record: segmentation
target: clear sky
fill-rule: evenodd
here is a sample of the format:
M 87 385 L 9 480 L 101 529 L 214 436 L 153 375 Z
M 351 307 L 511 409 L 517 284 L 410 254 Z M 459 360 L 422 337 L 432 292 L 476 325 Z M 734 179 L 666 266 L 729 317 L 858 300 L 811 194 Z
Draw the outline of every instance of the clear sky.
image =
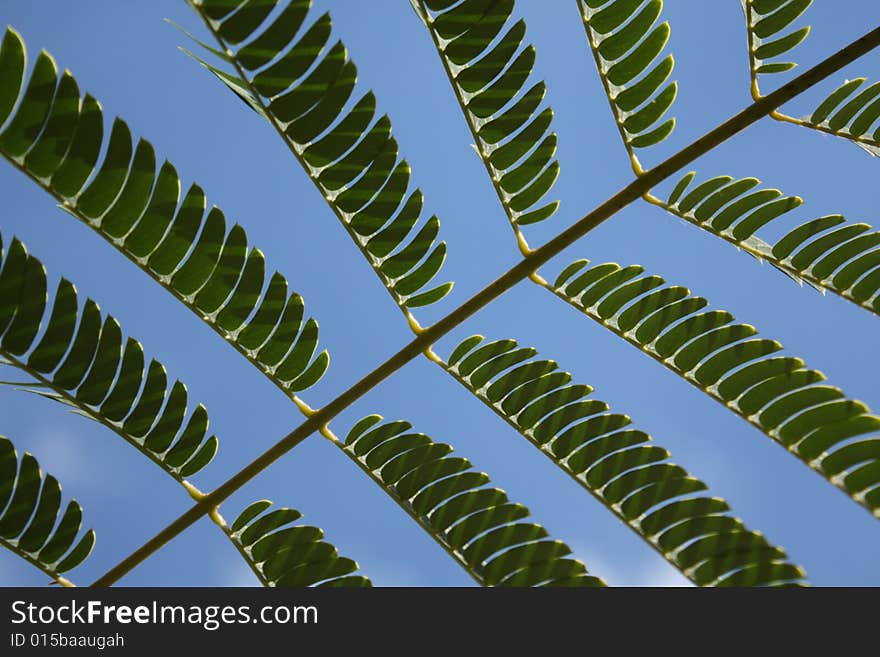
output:
M 321 339 L 333 357 L 328 375 L 304 398 L 319 407 L 411 339 L 401 315 L 275 132 L 177 48 L 186 38 L 161 20 L 166 16 L 204 37 L 203 29 L 183 0 L 46 2 L 1 0 L 0 20 L 21 32 L 32 56 L 44 48 L 104 105 L 105 117 L 119 115 L 177 167 L 185 189 L 194 179 L 287 278 L 321 324 Z M 817 585 L 880 585 L 880 523 L 758 431 L 623 341 L 526 281 L 455 330 L 437 349 L 443 355 L 470 333 L 514 338 L 554 360 L 670 450 L 674 458 L 731 503 L 735 513 L 787 551 Z M 0 162 L 3 243 L 16 233 L 46 265 L 52 282 L 64 275 L 118 318 L 123 328 L 188 385 L 191 399 L 204 402 L 221 445 L 217 459 L 193 481 L 208 491 L 302 421 L 281 393 L 192 314 L 90 230 L 56 208 L 52 199 L 9 166 Z M 429 36 L 405 0 L 316 0 L 316 10 L 331 9 L 337 37 L 344 40 L 359 69 L 359 90 L 374 89 L 426 199 L 426 211 L 437 214 L 450 251 L 444 271 L 457 285 L 449 299 L 416 315 L 426 326 L 516 262 L 518 253 Z M 785 345 L 849 394 L 880 410 L 878 319 L 838 298 L 803 288 L 723 242 L 644 204 L 635 204 L 569 248 L 545 268 L 547 278 L 576 258 L 634 264 L 690 289 Z M 589 568 L 613 585 L 675 585 L 686 580 L 605 509 L 437 367 L 419 358 L 332 422 L 338 434 L 369 412 L 407 420 L 436 440 L 449 442 L 576 552 Z M 37 457 L 81 503 L 99 538 L 93 554 L 71 577 L 82 584 L 95 578 L 185 510 L 192 501 L 171 479 L 108 430 L 30 394 L 0 388 L 0 432 Z M 473 582 L 416 525 L 336 449 L 315 435 L 223 504 L 227 519 L 259 497 L 297 508 L 378 585 L 466 585 Z M 526 233 L 533 245 L 542 243 L 629 181 L 630 171 L 590 56 L 574 0 L 521 0 L 516 4 L 538 53 L 536 71 L 548 84 L 563 171 L 554 191 L 564 202 L 555 218 Z M 851 144 L 766 119 L 695 163 L 700 175 L 753 176 L 805 200 L 799 220 L 840 212 L 854 221 L 878 222 L 877 161 Z M 749 103 L 745 33 L 740 2 L 667 1 L 679 89 L 674 136 L 644 157 L 647 165 L 676 150 Z M 251 585 L 257 582 L 216 527 L 204 519 L 121 581 L 129 585 Z M 880 22 L 875 0 L 817 1 L 809 14 L 814 34 L 795 52 L 803 70 Z M 846 77 L 879 77 L 880 52 L 866 56 L 787 109 L 802 116 Z M 41 585 L 47 578 L 8 553 L 0 553 L 0 584 Z

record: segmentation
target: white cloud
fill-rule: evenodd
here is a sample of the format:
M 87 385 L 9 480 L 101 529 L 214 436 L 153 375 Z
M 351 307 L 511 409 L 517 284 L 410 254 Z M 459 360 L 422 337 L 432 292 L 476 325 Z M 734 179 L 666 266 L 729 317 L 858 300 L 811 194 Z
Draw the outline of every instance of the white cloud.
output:
M 30 442 L 32 448 L 27 449 L 37 458 L 44 472 L 49 472 L 58 478 L 63 486 L 73 486 L 81 482 L 85 483 L 94 479 L 94 470 L 77 444 L 77 438 L 74 432 L 65 427 L 48 425 L 37 428 Z
M 371 563 L 368 567 L 361 563 L 361 568 L 359 572 L 369 577 L 374 586 L 385 587 L 414 587 L 438 584 L 434 583 L 426 583 L 424 576 L 420 576 L 418 572 L 406 567 L 402 564 L 385 562 Z
M 216 580 L 216 586 L 239 587 L 256 587 L 260 586 L 260 582 L 247 564 L 240 557 L 236 559 L 224 559 L 218 562 Z
M 580 547 L 574 550 L 576 555 L 584 562 L 591 573 L 604 579 L 609 586 L 620 587 L 683 587 L 692 586 L 691 582 L 658 555 L 648 555 L 648 559 L 637 559 L 629 558 L 627 564 L 616 560 L 613 564 L 608 560 L 584 548 Z

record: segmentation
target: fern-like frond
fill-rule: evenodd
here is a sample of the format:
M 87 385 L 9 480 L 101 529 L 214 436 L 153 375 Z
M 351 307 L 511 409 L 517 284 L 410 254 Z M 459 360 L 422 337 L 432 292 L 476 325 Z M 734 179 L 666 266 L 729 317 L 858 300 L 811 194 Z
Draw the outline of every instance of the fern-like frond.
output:
M 5 364 L 17 367 L 37 380 L 26 389 L 71 407 L 79 414 L 103 424 L 148 457 L 197 498 L 202 494 L 185 479 L 203 469 L 217 453 L 218 439 L 213 435 L 206 439 L 209 420 L 205 407 L 199 403 L 187 417 L 187 387 L 177 380 L 169 389 L 165 367 L 154 359 L 146 367 L 143 346 L 132 338 L 125 339 L 117 321 L 110 315 L 102 316 L 97 304 L 88 298 L 80 309 L 74 285 L 62 278 L 51 303 L 47 303 L 46 273 L 39 260 L 28 254 L 21 242 L 14 238 L 7 252 L 0 247 L 0 352 Z M 350 586 L 370 584 L 366 577 L 351 575 L 358 568 L 351 560 L 339 557 L 332 545 L 320 540 L 321 531 L 313 527 L 295 527 L 275 532 L 300 514 L 285 508 L 255 519 L 271 503 L 265 502 L 260 509 L 253 505 L 229 527 L 215 519 L 265 586 L 306 586 L 327 580 L 326 585 Z M 7 482 L 8 459 L 0 438 L 0 481 Z M 3 529 L 5 521 L 0 516 L 0 542 L 14 549 Z M 54 571 L 60 573 L 77 564 L 70 558 Z M 47 497 L 45 514 L 58 512 L 49 505 L 53 498 Z M 0 510 L 6 502 L 0 483 Z M 272 520 L 283 517 L 288 519 L 277 525 Z
M 318 323 L 304 316 L 303 298 L 288 289 L 287 279 L 277 271 L 267 278 L 265 258 L 259 249 L 249 248 L 246 233 L 238 223 L 227 229 L 224 213 L 215 206 L 206 212 L 206 194 L 194 183 L 180 200 L 181 182 L 173 165 L 166 161 L 157 172 L 155 151 L 149 142 L 141 138 L 135 147 L 128 125 L 117 117 L 106 140 L 101 106 L 90 94 L 80 98 L 77 82 L 67 71 L 58 80 L 56 64 L 46 52 L 40 52 L 26 88 L 22 90 L 26 52 L 20 36 L 9 28 L 0 51 L 0 74 L 5 84 L 0 102 L 0 126 L 9 116 L 20 93 L 17 108 L 0 134 L 0 153 L 60 202 L 60 207 L 84 222 L 176 297 L 291 396 L 314 385 L 326 371 L 330 360 L 327 351 L 317 353 Z M 100 152 L 106 152 L 99 167 Z
M 877 436 L 880 420 L 863 402 L 849 399 L 840 389 L 822 383 L 826 378 L 821 372 L 807 368 L 801 358 L 779 355 L 783 348 L 776 340 L 757 338 L 754 326 L 736 323 L 734 317 L 724 310 L 705 311 L 708 301 L 679 286 L 667 286 L 660 276 L 644 276 L 641 266 L 621 267 L 611 262 L 590 267 L 588 260 L 580 260 L 565 268 L 552 284 L 545 283 L 557 296 L 655 359 L 770 437 L 876 516 L 880 518 L 880 441 Z
M 810 26 L 797 27 L 792 25 L 812 5 L 812 0 L 742 0 L 748 28 L 750 68 L 754 95 L 759 98 L 758 79 L 760 75 L 780 73 L 794 69 L 797 63 L 779 60 L 779 57 L 786 54 L 800 44 L 809 35 Z
M 234 69 L 230 73 L 202 62 L 274 127 L 306 172 L 407 318 L 416 326 L 409 309 L 434 303 L 449 294 L 452 282 L 429 287 L 445 261 L 446 242 L 436 242 L 440 224 L 436 215 L 422 222 L 423 194 L 419 189 L 409 191 L 411 171 L 408 163 L 400 158 L 388 115 L 376 118 L 377 100 L 371 91 L 352 102 L 358 71 L 341 40 L 330 44 L 332 25 L 329 13 L 306 25 L 311 0 L 246 0 L 232 3 L 221 0 L 190 1 L 226 54 L 220 59 Z
M 47 280 L 44 266 L 15 238 L 5 252 L 0 241 L 0 354 L 10 364 L 32 376 L 45 387 L 36 389 L 40 394 L 70 406 L 111 429 L 179 481 L 198 472 L 211 461 L 219 444 L 215 436 L 208 437 L 208 416 L 204 406 L 198 404 L 187 417 L 187 387 L 177 380 L 169 388 L 165 366 L 152 359 L 147 366 L 142 345 L 132 338 L 125 338 L 117 321 L 110 315 L 103 316 L 97 304 L 89 298 L 80 306 L 74 284 L 61 278 L 52 302 L 47 304 Z
M 303 516 L 299 511 L 285 507 L 271 509 L 273 503 L 268 500 L 259 500 L 246 507 L 225 531 L 264 586 L 271 587 L 370 587 L 372 582 L 366 577 L 355 573 L 359 567 L 353 560 L 340 556 L 336 548 L 323 540 L 323 531 L 316 527 L 294 523 Z
M 557 136 L 551 130 L 553 109 L 541 105 L 547 90 L 545 83 L 531 79 L 536 56 L 534 45 L 525 45 L 526 27 L 524 20 L 513 21 L 514 0 L 466 0 L 457 4 L 443 0 L 419 0 L 415 5 L 429 31 L 472 134 L 475 148 L 486 167 L 497 194 L 517 235 L 521 238 L 519 227 L 548 219 L 556 212 L 560 201 L 546 202 L 542 200 L 549 193 L 559 174 L 559 164 L 556 158 Z
M 312 319 L 303 322 L 303 303 L 298 294 L 287 295 L 287 281 L 276 273 L 263 293 L 263 255 L 255 249 L 248 254 L 245 232 L 238 224 L 227 232 L 222 212 L 215 207 L 204 215 L 205 195 L 195 184 L 178 207 L 179 177 L 167 161 L 156 175 L 153 149 L 144 139 L 134 148 L 126 123 L 116 119 L 101 166 L 96 165 L 104 136 L 100 105 L 88 94 L 81 102 L 75 80 L 66 73 L 58 83 L 54 60 L 42 52 L 26 89 L 21 90 L 25 67 L 23 43 L 15 32 L 9 29 L 0 60 L 4 81 L 11 80 L 4 97 L 13 97 L 0 121 L 10 114 L 20 93 L 17 109 L 0 136 L 0 153 L 62 202 L 60 206 L 89 225 L 201 317 L 269 377 L 289 393 L 312 386 L 327 368 L 327 352 L 315 357 L 318 324 Z M 424 225 L 410 243 L 394 251 L 412 228 L 421 210 L 421 192 L 415 191 L 388 227 L 359 242 L 381 259 L 382 275 L 393 279 L 396 298 L 416 283 L 405 303 L 408 308 L 437 300 L 448 292 L 449 284 L 424 293 L 418 291 L 437 271 L 446 249 L 443 243 L 431 250 L 439 223 L 435 218 Z M 358 203 L 356 228 L 393 207 L 388 194 L 406 187 L 409 171 L 405 162 L 397 162 L 397 148 L 387 118 L 381 118 L 366 135 L 356 134 L 354 150 L 325 171 L 341 177 L 367 166 L 366 174 L 342 192 L 342 177 L 334 203 Z M 75 114 L 61 122 L 71 137 L 52 149 L 56 156 L 49 165 L 36 167 L 30 156 L 43 141 L 58 133 L 53 117 L 63 106 L 58 96 L 74 98 Z M 350 127 L 344 120 L 327 135 L 325 146 L 340 144 Z M 278 25 L 289 44 L 289 12 L 308 3 L 292 2 Z M 313 45 L 299 44 L 293 60 L 304 54 L 314 64 Z M 71 168 L 79 172 L 73 184 L 62 183 L 58 173 Z M 309 32 L 312 36 L 329 26 L 329 19 L 319 19 Z M 368 93 L 362 105 L 372 121 L 374 99 Z M 314 80 L 293 86 L 304 94 Z M 311 411 L 300 399 L 291 395 L 305 414 Z M 357 164 L 368 150 L 373 159 Z M 161 399 L 166 397 L 163 368 Z M 132 413 L 148 403 L 141 398 Z M 284 71 L 292 59 L 282 56 Z M 364 116 L 353 111 L 348 119 Z
M 428 436 L 410 431 L 412 424 L 402 421 L 382 423 L 382 416 L 370 415 L 358 422 L 345 439 L 344 451 L 353 459 L 435 539 L 478 583 L 487 586 L 604 586 L 602 580 L 588 573 L 583 563 L 570 557 L 571 550 L 565 543 L 550 538 L 545 528 L 528 520 L 529 512 L 523 505 L 511 502 L 504 491 L 489 486 L 489 476 L 474 470 L 467 459 L 452 455 L 452 446 L 436 443 Z
M 669 460 L 670 452 L 656 445 L 646 433 L 632 428 L 629 416 L 610 412 L 607 403 L 590 397 L 592 386 L 571 383 L 572 375 L 558 368 L 556 361 L 537 359 L 535 349 L 521 347 L 512 339 L 485 342 L 482 336 L 473 336 L 464 340 L 441 366 L 659 552 L 666 559 L 697 585 L 776 585 L 802 582 L 803 570 L 789 562 L 784 551 L 770 544 L 762 534 L 746 529 L 742 521 L 727 514 L 730 508 L 724 500 L 702 494 L 709 487 Z
M 758 188 L 760 181 L 754 178 L 734 179 L 729 176 L 718 176 L 694 185 L 695 173 L 691 171 L 679 181 L 666 201 L 651 196 L 648 200 L 675 215 L 729 242 L 759 259 L 765 260 L 797 281 L 805 281 L 817 289 L 831 292 L 876 314 L 880 313 L 880 234 L 867 223 L 849 223 L 842 215 L 830 215 L 817 218 L 797 226 L 772 245 L 757 236 L 756 232 L 801 205 L 802 199 L 796 196 L 785 196 L 777 189 Z
M 26 451 L 19 459 L 13 442 L 0 435 L 0 544 L 31 564 L 63 586 L 74 586 L 63 575 L 83 562 L 89 555 L 95 543 L 95 532 L 90 529 L 81 535 L 82 507 L 74 500 L 70 500 L 61 514 L 62 496 L 60 483 L 50 474 L 42 472 L 36 459 Z
M 866 78 L 861 77 L 851 80 L 846 80 L 823 100 L 809 117 L 797 118 L 774 112 L 774 118 L 846 139 L 853 142 L 872 155 L 880 155 L 880 82 L 865 84 Z
M 799 118 L 776 110 L 771 115 L 774 119 L 818 131 L 851 141 L 872 155 L 880 156 L 880 83 L 865 84 L 866 78 L 860 77 L 850 80 L 845 80 L 826 97 L 811 114 Z M 779 61 L 778 57 L 788 52 L 801 43 L 809 34 L 811 26 L 791 27 L 793 23 L 811 6 L 813 0 L 742 0 L 747 20 L 753 98 L 761 98 L 759 83 L 760 75 L 788 71 L 796 66 L 795 62 Z
M 666 84 L 674 68 L 674 57 L 670 54 L 662 56 L 670 36 L 670 25 L 665 21 L 658 24 L 663 8 L 662 0 L 578 0 L 589 43 L 607 96 L 624 143 L 630 155 L 634 171 L 638 174 L 643 170 L 634 151 L 658 144 L 671 134 L 675 126 L 675 118 L 664 118 L 674 102 L 677 92 L 677 81 Z

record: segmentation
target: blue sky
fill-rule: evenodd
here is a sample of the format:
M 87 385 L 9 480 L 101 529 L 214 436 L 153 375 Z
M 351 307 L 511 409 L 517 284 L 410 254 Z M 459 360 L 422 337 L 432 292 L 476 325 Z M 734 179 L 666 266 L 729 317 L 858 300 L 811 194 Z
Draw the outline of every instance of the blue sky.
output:
M 43 47 L 104 105 L 105 116 L 120 115 L 176 166 L 185 188 L 195 179 L 229 218 L 245 226 L 251 240 L 304 297 L 332 357 L 330 372 L 305 398 L 315 407 L 328 401 L 411 338 L 399 313 L 312 185 L 271 129 L 176 48 L 185 38 L 161 20 L 166 16 L 203 36 L 203 29 L 183 0 L 50 2 L 2 0 L 0 19 L 22 33 L 32 58 Z M 880 523 L 756 430 L 630 346 L 526 281 L 461 326 L 438 346 L 442 355 L 470 333 L 514 338 L 554 359 L 673 453 L 673 457 L 731 503 L 735 513 L 787 551 L 817 585 L 880 585 Z M 56 208 L 51 198 L 6 164 L 0 166 L 4 240 L 15 234 L 46 264 L 52 282 L 65 275 L 109 312 L 206 405 L 220 443 L 218 458 L 193 481 L 208 491 L 302 421 L 281 393 L 186 309 L 90 230 Z M 359 89 L 373 88 L 425 196 L 427 211 L 437 214 L 450 251 L 444 270 L 457 284 L 449 299 L 417 315 L 424 325 L 443 315 L 514 263 L 519 254 L 428 35 L 405 0 L 316 0 L 315 14 L 327 8 L 359 69 Z M 851 395 L 879 409 L 877 318 L 836 297 L 822 297 L 722 242 L 645 204 L 635 204 L 572 246 L 545 268 L 548 277 L 576 258 L 644 265 L 647 271 L 686 286 L 778 341 Z M 674 585 L 686 581 L 619 521 L 437 367 L 420 358 L 401 370 L 332 422 L 338 434 L 369 412 L 407 420 L 436 440 L 450 443 L 574 550 L 590 570 L 616 585 Z M 82 504 L 99 540 L 91 558 L 71 575 L 76 582 L 89 582 L 167 524 L 191 504 L 183 489 L 112 433 L 32 395 L 1 389 L 2 433 L 38 458 Z M 264 497 L 298 509 L 379 585 L 468 585 L 472 580 L 335 448 L 315 435 L 237 493 L 222 507 L 228 519 L 251 501 Z M 536 74 L 547 81 L 563 171 L 554 191 L 564 203 L 555 218 L 527 232 L 531 244 L 542 244 L 632 178 L 584 38 L 574 0 L 520 1 L 517 8 L 538 51 Z M 799 219 L 840 212 L 852 220 L 877 224 L 877 161 L 849 143 L 766 119 L 694 164 L 700 175 L 753 176 L 805 200 Z M 672 138 L 643 157 L 647 165 L 678 149 L 749 102 L 745 34 L 739 2 L 666 2 L 680 91 L 674 110 L 679 124 Z M 256 581 L 215 526 L 203 519 L 120 582 L 129 585 L 256 585 Z M 804 69 L 868 30 L 880 17 L 872 0 L 852 0 L 841 13 L 839 3 L 819 2 L 809 11 L 814 33 L 795 53 Z M 804 115 L 842 79 L 880 72 L 880 52 L 861 59 L 786 109 Z M 8 553 L 0 553 L 0 584 L 43 585 L 46 578 Z

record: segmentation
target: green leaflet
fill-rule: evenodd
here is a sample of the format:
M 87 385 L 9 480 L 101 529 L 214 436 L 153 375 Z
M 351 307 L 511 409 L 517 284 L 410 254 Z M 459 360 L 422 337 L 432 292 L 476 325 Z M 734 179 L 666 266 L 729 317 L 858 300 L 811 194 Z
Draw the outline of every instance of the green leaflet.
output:
M 809 35 L 810 27 L 794 28 L 790 26 L 812 5 L 812 0 L 745 0 L 744 5 L 752 47 L 750 53 L 753 75 L 781 73 L 792 69 L 797 65 L 793 62 L 781 61 L 777 58 L 798 46 Z
M 408 162 L 398 159 L 397 146 L 387 116 L 376 118 L 376 99 L 370 91 L 353 102 L 358 71 L 341 41 L 331 44 L 332 23 L 328 13 L 308 25 L 307 16 L 311 3 L 307 0 L 245 0 L 241 8 L 216 25 L 209 6 L 194 5 L 218 41 L 233 53 L 231 62 L 237 69 L 229 74 L 199 60 L 276 128 L 402 310 L 409 316 L 409 309 L 434 303 L 448 294 L 453 283 L 429 286 L 445 261 L 446 245 L 425 234 L 424 226 L 438 220 L 433 216 L 412 236 L 421 215 L 422 193 L 417 189 L 408 192 L 410 173 Z M 282 4 L 283 10 L 263 28 L 262 19 Z M 407 263 L 405 267 L 385 267 L 390 260 Z M 381 255 L 368 245 L 381 241 Z
M 599 265 L 589 268 L 587 261 L 580 261 L 577 267 L 568 266 L 552 285 L 546 284 L 557 296 L 649 355 L 772 438 L 876 516 L 880 518 L 880 452 L 862 447 L 874 445 L 876 441 L 866 437 L 880 429 L 880 419 L 859 401 L 847 399 L 842 391 L 830 386 L 815 385 L 826 378 L 819 371 L 807 369 L 801 359 L 780 354 L 783 348 L 777 341 L 753 337 L 758 332 L 750 325 L 736 324 L 732 315 L 723 311 L 704 311 L 709 302 L 681 287 L 665 286 L 665 281 L 655 276 L 640 278 L 641 267 L 621 269 L 618 265 Z M 629 270 L 627 278 L 618 275 Z
M 62 501 L 61 486 L 53 476 L 42 472 L 36 459 L 28 453 L 24 453 L 19 460 L 15 447 L 6 437 L 0 436 L 0 525 L 0 544 L 27 561 L 61 584 L 72 586 L 61 574 L 75 568 L 87 558 L 95 543 L 95 532 L 91 529 L 81 534 L 82 509 L 75 500 L 70 500 L 61 514 Z
M 669 462 L 670 452 L 653 444 L 649 435 L 631 428 L 630 417 L 610 412 L 606 403 L 590 398 L 592 387 L 571 383 L 571 375 L 559 369 L 555 361 L 535 359 L 536 350 L 519 348 L 512 339 L 484 343 L 481 335 L 466 339 L 441 366 L 593 495 L 697 585 L 717 585 L 739 576 L 752 585 L 800 584 L 804 572 L 786 561 L 786 552 L 769 544 L 762 534 L 747 530 L 741 521 L 725 513 L 730 509 L 722 499 L 704 496 L 707 486 L 680 467 Z
M 117 117 L 105 139 L 100 105 L 87 95 L 81 102 L 75 79 L 66 71 L 58 81 L 52 57 L 42 52 L 28 83 L 21 92 L 25 47 L 18 34 L 9 28 L 0 51 L 0 124 L 12 108 L 12 103 L 21 95 L 21 103 L 0 136 L 0 153 L 32 176 L 70 212 L 93 228 L 185 304 L 289 394 L 309 388 L 319 380 L 329 365 L 329 353 L 317 349 L 317 323 L 303 317 L 301 296 L 289 290 L 287 281 L 278 271 L 267 277 L 264 255 L 259 249 L 249 247 L 244 229 L 237 224 L 228 228 L 222 210 L 208 206 L 203 189 L 193 183 L 181 199 L 182 186 L 176 170 L 167 160 L 158 168 L 153 146 L 143 138 L 134 144 L 129 127 Z M 97 154 L 106 151 L 99 165 Z
M 754 178 L 735 180 L 728 176 L 717 177 L 693 186 L 694 175 L 691 171 L 678 183 L 667 201 L 653 200 L 671 213 L 769 262 L 795 280 L 804 280 L 818 289 L 830 291 L 876 314 L 880 313 L 880 234 L 866 223 L 850 224 L 840 215 L 824 216 L 796 226 L 772 245 L 754 235 L 760 228 L 780 218 L 801 204 L 800 197 L 783 197 L 781 191 L 769 189 L 753 189 L 761 182 Z
M 668 23 L 656 23 L 661 17 L 663 6 L 662 0 L 607 0 L 600 2 L 579 0 L 584 25 L 617 122 L 629 150 L 649 147 L 666 139 L 675 128 L 675 118 L 664 119 L 677 96 L 677 82 L 666 83 L 674 68 L 674 60 L 671 54 L 662 56 L 670 34 Z
M 605 586 L 602 580 L 589 574 L 581 562 L 569 557 L 572 550 L 562 542 L 550 538 L 544 528 L 528 520 L 528 508 L 511 502 L 503 491 L 489 486 L 489 477 L 484 473 L 475 471 L 467 459 L 450 455 L 453 449 L 448 445 L 434 442 L 425 434 L 410 432 L 412 425 L 402 421 L 381 424 L 381 416 L 373 415 L 360 420 L 345 438 L 344 451 L 364 469 L 393 498 L 483 586 Z
M 28 254 L 20 241 L 14 238 L 6 251 L 0 246 L 0 318 L 0 353 L 10 363 L 38 379 L 45 391 L 40 394 L 75 408 L 112 429 L 179 481 L 198 472 L 210 462 L 216 453 L 218 442 L 215 436 L 208 437 L 208 416 L 203 406 L 198 403 L 187 420 L 187 390 L 178 380 L 168 388 L 165 368 L 154 359 L 146 366 L 142 345 L 132 338 L 124 339 L 118 324 L 111 315 L 102 317 L 97 305 L 88 298 L 80 310 L 75 287 L 65 279 L 60 280 L 53 301 L 47 304 L 47 284 L 44 268 L 36 258 Z
M 543 82 L 535 83 L 530 80 L 535 61 L 535 48 L 530 45 L 523 46 L 526 30 L 524 20 L 513 21 L 514 0 L 465 2 L 450 8 L 447 3 L 420 2 L 421 11 L 432 18 L 426 22 L 476 142 L 477 149 L 489 172 L 497 193 L 512 225 L 521 226 L 546 220 L 556 212 L 560 201 L 543 201 L 558 177 L 559 165 L 556 156 L 556 135 L 550 131 L 553 114 L 551 107 L 541 108 L 545 87 Z
M 301 587 L 308 586 L 331 587 L 368 587 L 372 584 L 367 577 L 357 574 L 358 566 L 356 562 L 340 555 L 334 546 L 322 540 L 324 532 L 316 527 L 294 524 L 301 516 L 299 511 L 283 507 L 268 511 L 272 504 L 269 500 L 261 500 L 251 504 L 242 511 L 227 531 L 229 537 L 265 586 L 280 587 Z

